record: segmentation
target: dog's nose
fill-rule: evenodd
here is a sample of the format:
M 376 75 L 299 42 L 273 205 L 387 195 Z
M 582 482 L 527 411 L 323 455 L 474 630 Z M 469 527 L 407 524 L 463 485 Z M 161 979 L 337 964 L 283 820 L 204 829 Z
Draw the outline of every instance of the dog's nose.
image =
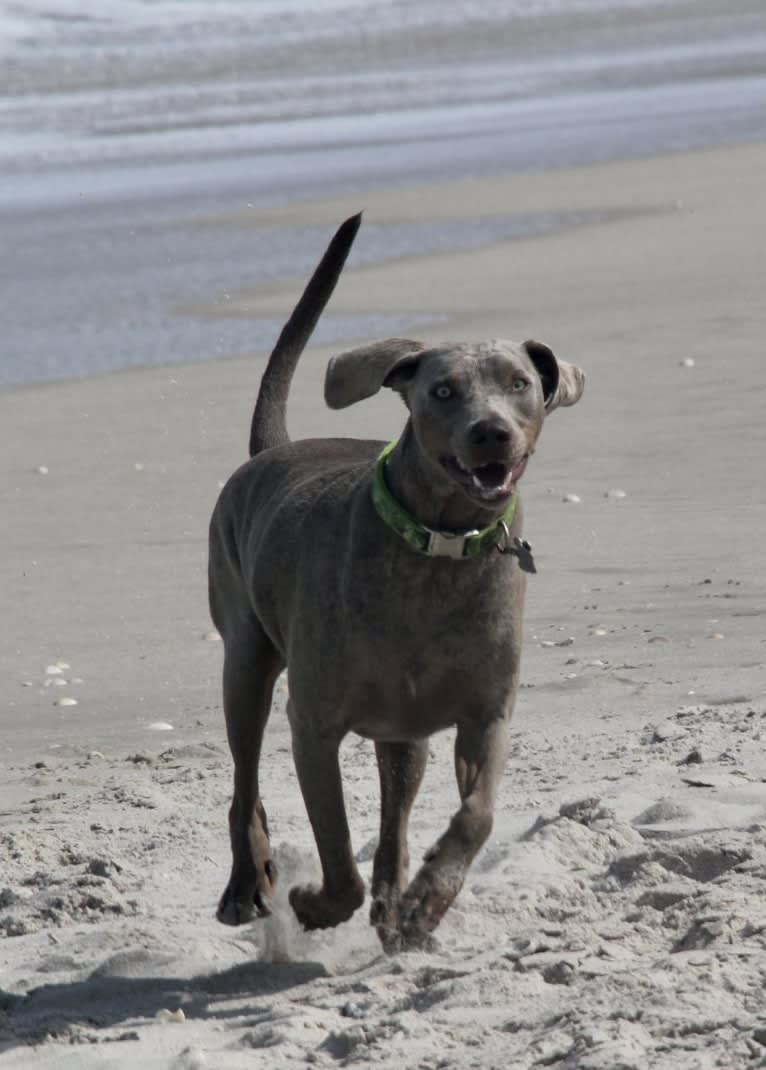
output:
M 509 443 L 511 436 L 511 430 L 508 424 L 498 418 L 488 418 L 475 421 L 469 429 L 468 436 L 470 443 L 475 446 L 498 445 Z

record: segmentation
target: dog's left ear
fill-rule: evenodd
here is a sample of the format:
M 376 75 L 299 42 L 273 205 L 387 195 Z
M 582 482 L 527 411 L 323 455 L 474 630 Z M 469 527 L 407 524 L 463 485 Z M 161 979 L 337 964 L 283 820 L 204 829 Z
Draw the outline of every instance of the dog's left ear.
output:
M 525 349 L 539 375 L 542 385 L 546 414 L 560 406 L 571 406 L 579 400 L 584 390 L 585 374 L 579 367 L 562 361 L 558 361 L 550 348 L 542 343 L 528 339 L 524 344 Z
M 424 348 L 422 343 L 408 339 L 394 338 L 377 342 L 348 351 L 331 358 L 326 371 L 324 392 L 326 403 L 330 408 L 339 409 L 374 395 L 384 386 L 403 392 L 417 370 L 418 359 Z

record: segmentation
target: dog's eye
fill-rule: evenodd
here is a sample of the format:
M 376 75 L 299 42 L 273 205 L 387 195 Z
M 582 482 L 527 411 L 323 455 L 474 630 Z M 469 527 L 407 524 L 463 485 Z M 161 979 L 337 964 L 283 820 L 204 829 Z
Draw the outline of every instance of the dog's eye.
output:
M 529 386 L 529 382 L 524 378 L 520 377 L 516 377 L 512 383 L 512 388 L 513 392 L 519 393 L 525 391 Z
M 453 390 L 446 384 L 442 383 L 437 385 L 433 390 L 433 396 L 440 400 L 446 400 L 453 396 Z

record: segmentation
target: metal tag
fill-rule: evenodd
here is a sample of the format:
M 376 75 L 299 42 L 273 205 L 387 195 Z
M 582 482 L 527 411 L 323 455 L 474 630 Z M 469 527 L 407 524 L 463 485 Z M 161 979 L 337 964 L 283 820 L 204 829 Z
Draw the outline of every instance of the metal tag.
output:
M 514 554 L 518 558 L 520 567 L 523 571 L 533 574 L 537 572 L 530 543 L 526 540 L 515 537 L 512 545 L 507 552 Z
M 501 520 L 500 525 L 504 534 L 504 538 L 502 544 L 498 543 L 497 548 L 500 553 L 513 555 L 518 558 L 520 567 L 523 571 L 530 573 L 536 573 L 536 568 L 530 543 L 526 540 L 515 537 L 510 543 L 510 533 L 507 524 Z

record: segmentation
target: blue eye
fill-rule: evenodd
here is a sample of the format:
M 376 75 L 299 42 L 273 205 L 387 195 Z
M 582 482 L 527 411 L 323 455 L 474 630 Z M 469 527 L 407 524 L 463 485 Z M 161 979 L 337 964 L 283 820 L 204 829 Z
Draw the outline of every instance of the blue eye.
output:
M 512 387 L 513 392 L 519 393 L 524 391 L 528 388 L 529 384 L 528 380 L 518 377 L 513 380 Z
M 445 384 L 438 384 L 433 391 L 433 395 L 440 400 L 447 400 L 452 396 L 453 392 L 449 386 Z

